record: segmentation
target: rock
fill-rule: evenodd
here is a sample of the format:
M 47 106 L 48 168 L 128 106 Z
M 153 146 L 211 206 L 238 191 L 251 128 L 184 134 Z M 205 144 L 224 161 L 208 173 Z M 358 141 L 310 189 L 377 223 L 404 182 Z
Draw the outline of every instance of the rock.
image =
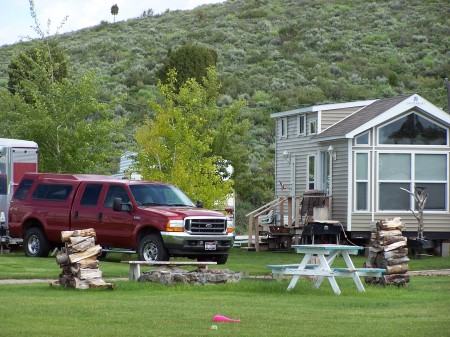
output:
M 142 273 L 138 280 L 140 282 L 151 282 L 169 285 L 178 284 L 195 284 L 199 285 L 223 283 L 238 282 L 241 277 L 241 273 L 235 273 L 227 269 L 223 270 L 217 269 L 209 270 L 211 269 L 201 269 L 193 271 L 187 271 L 179 268 L 173 269 L 166 269 L 163 270 L 157 269 Z

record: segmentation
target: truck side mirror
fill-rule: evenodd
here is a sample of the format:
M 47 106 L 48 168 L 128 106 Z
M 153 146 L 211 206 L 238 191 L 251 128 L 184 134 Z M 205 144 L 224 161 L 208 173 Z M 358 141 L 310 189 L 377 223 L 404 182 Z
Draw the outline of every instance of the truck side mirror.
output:
M 113 201 L 113 210 L 116 211 L 125 211 L 130 212 L 132 211 L 132 207 L 131 203 L 122 203 L 122 199 L 120 198 L 115 198 Z
M 201 200 L 197 200 L 196 207 L 199 208 L 203 208 L 203 201 Z

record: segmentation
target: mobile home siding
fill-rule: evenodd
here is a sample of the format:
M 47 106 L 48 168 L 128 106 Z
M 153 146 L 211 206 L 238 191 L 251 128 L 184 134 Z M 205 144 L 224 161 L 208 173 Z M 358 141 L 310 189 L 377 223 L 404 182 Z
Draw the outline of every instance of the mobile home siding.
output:
M 321 131 L 322 131 L 335 124 L 341 120 L 347 117 L 353 113 L 361 108 L 362 107 L 354 107 L 352 108 L 339 109 L 327 110 L 323 110 L 321 113 Z
M 287 119 L 287 138 L 281 138 L 277 135 L 276 158 L 275 179 L 276 177 L 276 196 L 288 196 L 292 187 L 290 184 L 291 177 L 290 176 L 291 164 L 286 161 L 283 156 L 283 152 L 286 151 L 289 153 L 291 162 L 295 162 L 295 195 L 302 195 L 307 189 L 306 175 L 307 167 L 307 159 L 308 155 L 317 154 L 318 146 L 316 142 L 311 142 L 311 135 L 301 136 L 297 136 L 297 115 L 284 117 Z M 317 119 L 317 113 L 306 114 L 307 118 L 306 121 L 307 125 L 309 121 Z M 278 125 L 281 118 L 277 118 L 277 133 L 279 129 Z M 280 182 L 286 187 L 283 191 Z
M 331 215 L 332 219 L 340 221 L 344 228 L 347 224 L 347 207 L 349 198 L 348 179 L 348 154 L 347 141 L 341 141 L 333 143 L 336 154 L 336 160 L 332 162 L 332 193 L 331 208 L 332 206 Z

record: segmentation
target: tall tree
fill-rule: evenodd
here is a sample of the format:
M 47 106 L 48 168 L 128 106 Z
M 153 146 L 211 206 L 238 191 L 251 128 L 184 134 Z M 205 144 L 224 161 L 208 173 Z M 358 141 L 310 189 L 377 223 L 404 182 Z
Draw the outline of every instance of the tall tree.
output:
M 216 100 L 220 86 L 215 68 L 210 66 L 207 71 L 207 75 L 203 80 L 203 86 L 194 79 L 190 79 L 181 86 L 178 92 L 176 88 L 176 70 L 170 69 L 168 76 L 168 83 L 159 85 L 159 91 L 164 103 L 151 102 L 151 106 L 155 113 L 155 119 L 147 120 L 145 124 L 136 134 L 136 140 L 140 146 L 137 168 L 145 179 L 157 180 L 172 183 L 180 187 L 194 200 L 201 199 L 207 207 L 219 207 L 224 205 L 227 197 L 232 191 L 233 181 L 224 177 L 223 173 L 223 167 L 233 163 L 227 155 L 232 141 L 231 134 L 245 134 L 248 127 L 247 121 L 239 119 L 239 112 L 243 106 L 241 102 L 219 109 L 216 104 Z
M 13 95 L 5 90 L 0 91 L 0 108 L 3 112 L 2 119 L 8 127 L 0 130 L 1 136 L 33 140 L 39 144 L 39 170 L 44 172 L 67 173 L 111 173 L 111 158 L 119 156 L 113 145 L 122 137 L 120 131 L 124 124 L 116 119 L 107 105 L 99 102 L 94 98 L 98 87 L 97 77 L 90 71 L 75 79 L 64 79 L 60 82 L 54 82 L 47 88 L 45 92 L 35 91 L 35 84 L 30 81 L 23 84 L 23 89 L 33 98 L 33 102 L 27 102 L 25 98 L 20 95 Z
M 199 83 L 201 83 L 203 78 L 206 76 L 208 67 L 216 65 L 218 55 L 213 49 L 193 44 L 187 44 L 174 51 L 169 50 L 167 63 L 158 71 L 158 78 L 164 82 L 168 81 L 167 75 L 169 69 L 176 69 L 176 76 L 177 82 L 174 84 L 177 89 L 189 79 L 194 78 Z
M 111 13 L 114 17 L 114 24 L 115 22 L 115 17 L 118 13 L 119 12 L 119 8 L 117 4 L 116 4 L 112 6 L 111 9 Z
M 20 53 L 13 58 L 8 66 L 7 72 L 9 77 L 8 84 L 9 90 L 13 93 L 18 92 L 25 97 L 26 95 L 28 101 L 33 100 L 27 93 L 22 90 L 26 87 L 28 90 L 37 91 L 46 91 L 54 82 L 59 82 L 68 77 L 68 59 L 56 42 L 50 41 L 47 43 L 43 43 L 29 49 L 24 52 Z

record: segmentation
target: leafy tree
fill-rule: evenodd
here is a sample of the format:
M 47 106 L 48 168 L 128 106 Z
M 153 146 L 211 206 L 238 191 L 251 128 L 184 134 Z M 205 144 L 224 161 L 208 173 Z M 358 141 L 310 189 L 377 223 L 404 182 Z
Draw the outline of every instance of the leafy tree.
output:
M 190 79 L 181 86 L 179 91 L 176 90 L 176 70 L 170 69 L 168 76 L 168 84 L 159 83 L 159 92 L 163 99 L 162 103 L 150 102 L 151 108 L 156 112 L 153 120 L 148 119 L 135 135 L 140 148 L 137 167 L 144 179 L 149 179 L 172 183 L 180 187 L 194 200 L 202 199 L 206 207 L 219 207 L 224 205 L 227 197 L 232 191 L 233 181 L 224 177 L 224 167 L 233 164 L 229 150 L 233 148 L 233 134 L 245 134 L 248 127 L 247 121 L 239 121 L 238 114 L 243 104 L 239 102 L 229 107 L 217 108 L 216 100 L 220 86 L 215 68 L 210 66 L 207 71 L 207 75 L 200 84 L 194 79 Z
M 9 90 L 13 93 L 17 92 L 27 98 L 28 102 L 32 98 L 23 91 L 25 87 L 34 91 L 44 91 L 50 87 L 54 82 L 59 82 L 68 77 L 68 59 L 59 46 L 54 41 L 47 44 L 41 44 L 25 51 L 12 58 L 7 70 L 9 78 L 8 83 Z
M 119 10 L 119 6 L 118 8 L 117 4 L 116 4 L 112 6 L 111 9 L 111 13 L 114 17 L 114 24 L 115 22 L 115 16 L 118 14 Z
M 174 51 L 169 50 L 167 63 L 159 70 L 158 75 L 159 79 L 166 83 L 171 80 L 167 76 L 169 69 L 176 69 L 176 79 L 175 88 L 177 89 L 189 79 L 194 78 L 199 83 L 201 83 L 203 78 L 206 76 L 208 67 L 216 65 L 217 59 L 217 53 L 212 49 L 193 44 L 187 44 Z
M 1 99 L 0 107 L 3 111 L 3 119 L 8 128 L 0 131 L 4 137 L 11 137 L 36 141 L 39 146 L 39 170 L 44 172 L 67 173 L 112 173 L 109 167 L 111 158 L 119 156 L 113 145 L 118 141 L 123 123 L 113 119 L 113 114 L 106 104 L 100 103 L 94 99 L 98 86 L 97 78 L 93 72 L 88 71 L 80 77 L 72 80 L 64 79 L 60 82 L 55 82 L 48 87 L 46 92 L 34 92 L 35 84 L 30 81 L 23 85 L 23 89 L 33 98 L 33 102 L 26 102 L 25 98 L 19 95 L 13 95 L 5 90 L 0 91 Z

